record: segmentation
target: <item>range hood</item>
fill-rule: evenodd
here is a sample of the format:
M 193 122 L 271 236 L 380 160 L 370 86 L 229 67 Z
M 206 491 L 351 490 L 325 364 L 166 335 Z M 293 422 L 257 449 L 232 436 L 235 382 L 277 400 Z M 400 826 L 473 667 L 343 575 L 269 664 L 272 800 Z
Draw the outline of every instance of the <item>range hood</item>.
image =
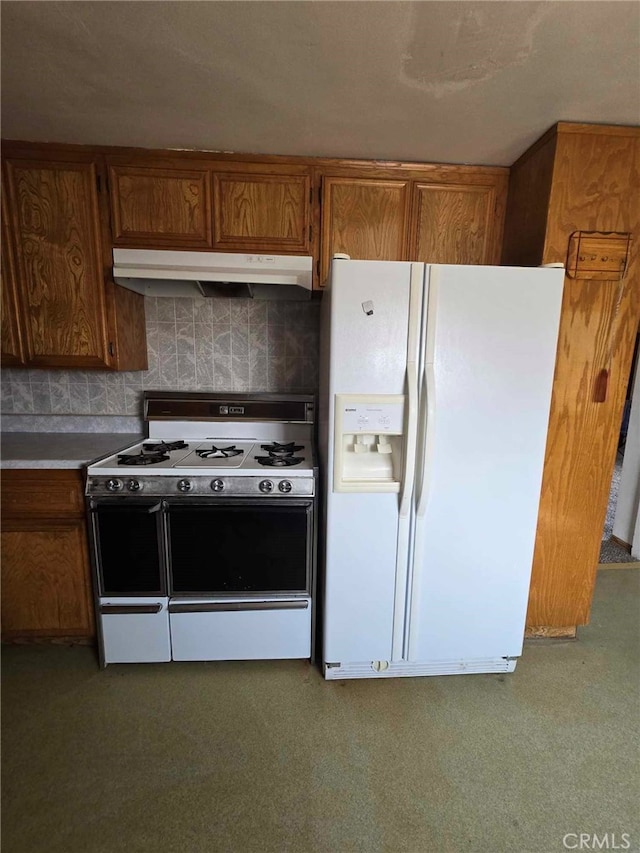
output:
M 313 259 L 309 256 L 296 256 L 130 249 L 113 249 L 113 276 L 116 283 L 131 290 L 150 296 L 241 296 L 262 299 L 283 299 L 294 300 L 307 299 L 311 296 Z

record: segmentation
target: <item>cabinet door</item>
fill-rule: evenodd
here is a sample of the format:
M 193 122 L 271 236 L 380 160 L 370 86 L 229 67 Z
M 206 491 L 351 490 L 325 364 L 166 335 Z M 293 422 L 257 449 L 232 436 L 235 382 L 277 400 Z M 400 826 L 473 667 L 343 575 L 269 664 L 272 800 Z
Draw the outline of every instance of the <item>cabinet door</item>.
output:
M 214 247 L 220 250 L 301 254 L 308 253 L 311 241 L 310 224 L 310 176 L 304 175 L 213 173 L 214 213 Z
M 352 259 L 367 260 L 404 260 L 406 256 L 406 226 L 408 218 L 409 181 L 342 177 L 327 177 L 323 179 L 322 230 L 322 263 L 320 277 L 321 285 L 325 282 L 333 253 L 347 253 Z
M 112 225 L 114 246 L 171 248 L 180 249 L 208 248 L 212 245 L 211 222 L 211 208 L 208 170 L 179 170 L 117 165 L 110 165 L 110 192 Z
M 61 162 L 11 159 L 6 161 L 9 196 L 9 225 L 12 229 L 16 250 L 21 312 L 25 330 L 26 363 L 35 367 L 110 367 L 106 322 L 105 293 L 96 166 L 93 162 Z
M 3 636 L 9 639 L 13 637 L 90 637 L 93 632 L 93 619 L 88 579 L 88 559 L 84 519 L 70 519 L 62 521 L 21 520 L 4 520 L 2 536 L 2 601 L 1 608 Z
M 2 366 L 12 366 L 24 364 L 24 355 L 19 317 L 16 283 L 15 257 L 9 231 L 5 197 L 3 194 L 2 201 L 2 239 L 1 258 L 2 270 L 1 293 L 1 356 Z
M 493 220 L 496 203 L 496 188 L 489 186 L 459 185 L 415 183 L 414 187 L 410 233 L 410 260 L 432 263 L 459 264 L 486 264 L 498 261 L 498 256 L 494 256 L 494 225 Z

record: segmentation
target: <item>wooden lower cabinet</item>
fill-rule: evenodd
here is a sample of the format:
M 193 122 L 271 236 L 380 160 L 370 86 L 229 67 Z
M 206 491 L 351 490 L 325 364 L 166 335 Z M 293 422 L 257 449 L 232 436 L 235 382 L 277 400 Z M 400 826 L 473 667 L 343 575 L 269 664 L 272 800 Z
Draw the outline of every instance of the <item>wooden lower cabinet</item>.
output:
M 2 595 L 2 639 L 7 640 L 29 639 L 88 640 L 94 636 L 94 624 L 87 536 L 82 493 L 82 476 L 77 470 L 12 470 L 2 473 L 2 533 L 0 538 Z

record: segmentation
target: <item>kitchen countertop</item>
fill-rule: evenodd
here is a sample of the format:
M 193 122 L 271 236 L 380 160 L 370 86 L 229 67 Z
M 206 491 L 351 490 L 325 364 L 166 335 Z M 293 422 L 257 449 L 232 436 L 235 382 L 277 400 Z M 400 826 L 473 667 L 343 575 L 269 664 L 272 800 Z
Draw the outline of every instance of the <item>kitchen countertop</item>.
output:
M 81 468 L 88 463 L 122 450 L 141 440 L 143 436 L 138 433 L 81 433 L 59 432 L 2 432 L 0 468 Z

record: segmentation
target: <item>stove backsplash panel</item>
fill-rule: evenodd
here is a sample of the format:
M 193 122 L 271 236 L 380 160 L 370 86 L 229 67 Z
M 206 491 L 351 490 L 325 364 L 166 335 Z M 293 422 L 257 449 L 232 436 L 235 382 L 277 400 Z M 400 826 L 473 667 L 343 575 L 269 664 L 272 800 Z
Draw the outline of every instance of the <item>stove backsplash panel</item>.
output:
M 278 302 L 236 298 L 167 298 L 145 297 L 149 370 L 127 372 L 6 369 L 1 372 L 1 407 L 4 414 L 51 414 L 140 415 L 143 389 L 191 390 L 233 392 L 266 391 L 298 393 L 317 393 L 318 376 L 319 302 Z

